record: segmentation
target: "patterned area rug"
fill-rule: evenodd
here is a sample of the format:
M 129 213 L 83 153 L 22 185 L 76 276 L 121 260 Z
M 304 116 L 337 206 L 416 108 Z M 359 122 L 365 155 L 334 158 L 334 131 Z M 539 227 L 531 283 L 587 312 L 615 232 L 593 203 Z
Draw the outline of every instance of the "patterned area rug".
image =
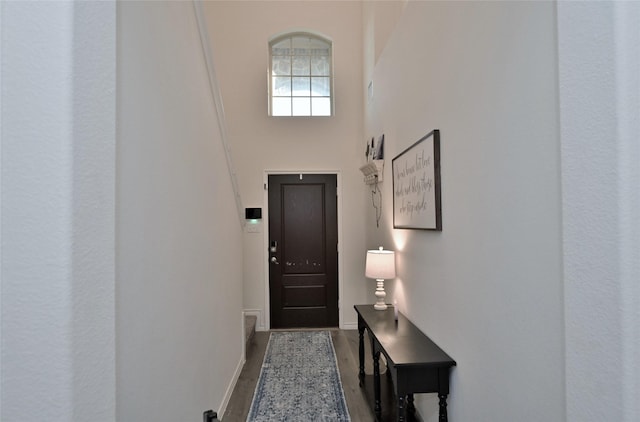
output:
M 246 422 L 256 422 L 297 421 L 304 422 L 316 421 L 329 422 L 346 422 L 350 421 L 330 333 L 325 331 L 313 332 L 277 332 L 271 333 L 260 375 Z

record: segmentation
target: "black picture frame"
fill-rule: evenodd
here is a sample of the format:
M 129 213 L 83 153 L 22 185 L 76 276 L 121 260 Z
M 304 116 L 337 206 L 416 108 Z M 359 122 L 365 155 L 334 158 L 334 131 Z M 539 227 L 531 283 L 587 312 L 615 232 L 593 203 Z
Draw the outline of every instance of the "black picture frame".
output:
M 394 229 L 410 229 L 442 231 L 440 147 L 440 131 L 436 128 L 392 159 L 393 191 L 393 223 Z

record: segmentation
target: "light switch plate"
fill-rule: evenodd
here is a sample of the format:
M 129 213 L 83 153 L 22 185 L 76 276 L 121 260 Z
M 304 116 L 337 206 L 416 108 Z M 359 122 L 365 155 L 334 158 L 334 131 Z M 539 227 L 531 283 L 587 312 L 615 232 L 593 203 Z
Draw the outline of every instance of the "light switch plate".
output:
M 248 223 L 247 226 L 247 232 L 250 233 L 260 233 L 261 231 L 261 224 L 259 223 Z

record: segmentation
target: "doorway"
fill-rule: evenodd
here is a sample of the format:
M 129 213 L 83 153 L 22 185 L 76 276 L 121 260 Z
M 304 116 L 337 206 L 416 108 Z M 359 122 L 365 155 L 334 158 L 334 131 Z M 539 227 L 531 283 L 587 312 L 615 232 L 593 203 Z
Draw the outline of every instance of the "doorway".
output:
M 268 175 L 269 251 L 269 296 L 271 328 L 313 328 L 338 326 L 338 229 L 337 206 L 337 174 L 285 174 L 287 175 Z

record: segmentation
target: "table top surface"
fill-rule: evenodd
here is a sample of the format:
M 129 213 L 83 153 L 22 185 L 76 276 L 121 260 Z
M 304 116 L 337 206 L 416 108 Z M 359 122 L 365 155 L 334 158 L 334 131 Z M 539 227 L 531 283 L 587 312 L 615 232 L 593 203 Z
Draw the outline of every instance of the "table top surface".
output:
M 402 314 L 398 312 L 398 318 L 396 322 L 393 307 L 380 311 L 374 309 L 373 305 L 354 305 L 355 309 L 362 319 L 370 333 L 381 346 L 386 357 L 396 366 L 450 367 L 456 365 L 455 361 L 427 336 Z

